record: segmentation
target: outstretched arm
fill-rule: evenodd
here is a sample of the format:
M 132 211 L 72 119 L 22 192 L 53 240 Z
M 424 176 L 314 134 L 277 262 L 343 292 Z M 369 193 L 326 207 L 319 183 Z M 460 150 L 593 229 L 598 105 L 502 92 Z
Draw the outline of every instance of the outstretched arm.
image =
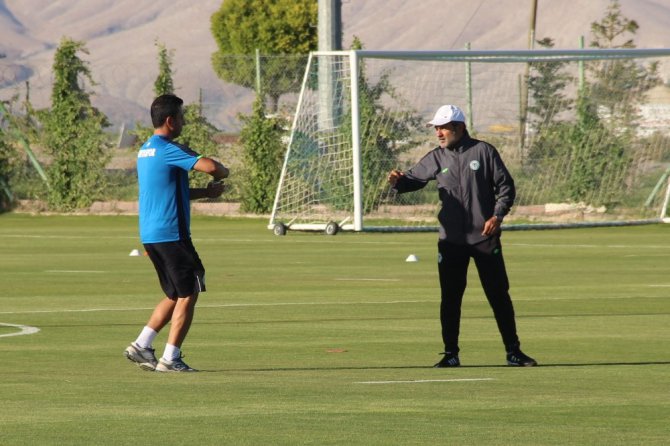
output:
M 414 166 L 405 172 L 395 169 L 389 172 L 388 176 L 388 180 L 393 189 L 400 193 L 411 192 L 421 189 L 427 185 L 429 181 L 434 180 L 439 168 L 434 155 L 435 149 L 427 154 Z
M 406 173 L 396 169 L 390 171 L 387 178 L 390 185 L 394 189 L 399 193 L 411 192 L 424 188 L 428 182 L 427 180 L 421 180 L 414 177 L 410 172 Z

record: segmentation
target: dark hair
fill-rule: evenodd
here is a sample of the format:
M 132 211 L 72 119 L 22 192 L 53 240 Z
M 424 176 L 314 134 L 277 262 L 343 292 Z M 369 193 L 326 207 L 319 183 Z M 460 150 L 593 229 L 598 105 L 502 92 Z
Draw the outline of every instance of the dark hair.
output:
M 181 98 L 171 94 L 165 94 L 158 97 L 152 102 L 150 111 L 153 127 L 157 128 L 161 127 L 165 122 L 168 117 L 176 117 L 180 112 L 183 101 Z

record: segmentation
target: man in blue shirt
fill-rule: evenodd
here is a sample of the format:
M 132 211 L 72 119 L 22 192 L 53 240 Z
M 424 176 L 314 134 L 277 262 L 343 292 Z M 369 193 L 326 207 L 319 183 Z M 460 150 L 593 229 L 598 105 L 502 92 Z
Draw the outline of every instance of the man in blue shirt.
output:
M 190 199 L 215 198 L 222 194 L 224 187 L 221 181 L 229 175 L 228 169 L 213 159 L 201 156 L 189 148 L 172 141 L 180 135 L 184 124 L 183 100 L 173 95 L 162 95 L 154 100 L 151 106 L 151 117 L 155 132 L 138 152 L 137 166 L 139 189 L 139 227 L 141 240 L 157 272 L 162 289 L 166 296 L 156 307 L 137 339 L 126 348 L 124 355 L 145 370 L 164 372 L 196 372 L 182 360 L 181 347 L 190 327 L 199 293 L 205 291 L 205 270 L 192 243 L 190 233 Z M 165 351 L 160 360 L 156 360 L 152 343 L 159 331 L 170 322 L 171 324 Z M 205 188 L 189 189 L 188 174 L 191 169 L 211 175 L 214 180 Z

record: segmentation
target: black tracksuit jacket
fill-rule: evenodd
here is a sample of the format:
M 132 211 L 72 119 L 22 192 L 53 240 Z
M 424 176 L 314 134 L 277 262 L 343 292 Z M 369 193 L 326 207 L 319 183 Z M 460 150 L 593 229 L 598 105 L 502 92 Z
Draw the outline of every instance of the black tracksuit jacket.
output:
M 514 201 L 516 192 L 513 180 L 495 147 L 485 142 L 471 138 L 467 132 L 451 149 L 438 147 L 429 152 L 414 166 L 402 175 L 394 187 L 400 193 L 418 190 L 426 186 L 430 180 L 436 180 L 440 199 L 442 206 L 438 216 L 440 227 L 440 240 L 445 240 L 450 243 L 474 245 L 490 237 L 481 235 L 485 221 L 495 215 L 500 219 L 507 215 Z

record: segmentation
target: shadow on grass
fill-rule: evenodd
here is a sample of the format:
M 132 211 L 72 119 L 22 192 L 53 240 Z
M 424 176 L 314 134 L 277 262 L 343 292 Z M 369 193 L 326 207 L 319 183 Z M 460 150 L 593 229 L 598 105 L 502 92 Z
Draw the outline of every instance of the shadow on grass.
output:
M 428 365 L 408 365 L 406 366 L 342 366 L 304 367 L 281 367 L 269 368 L 223 369 L 199 370 L 202 372 L 216 373 L 227 372 L 283 372 L 306 371 L 323 371 L 388 370 L 430 369 L 435 367 Z M 616 362 L 594 363 L 557 363 L 541 364 L 537 366 L 541 368 L 554 367 L 592 367 L 633 366 L 670 365 L 670 361 L 650 361 L 646 362 Z M 458 368 L 464 369 L 501 368 L 519 368 L 506 365 L 495 364 L 497 365 L 462 365 Z
M 614 362 L 592 363 L 558 363 L 540 364 L 541 367 L 583 367 L 606 366 L 638 366 L 661 365 L 670 365 L 670 361 L 643 361 L 639 362 Z

